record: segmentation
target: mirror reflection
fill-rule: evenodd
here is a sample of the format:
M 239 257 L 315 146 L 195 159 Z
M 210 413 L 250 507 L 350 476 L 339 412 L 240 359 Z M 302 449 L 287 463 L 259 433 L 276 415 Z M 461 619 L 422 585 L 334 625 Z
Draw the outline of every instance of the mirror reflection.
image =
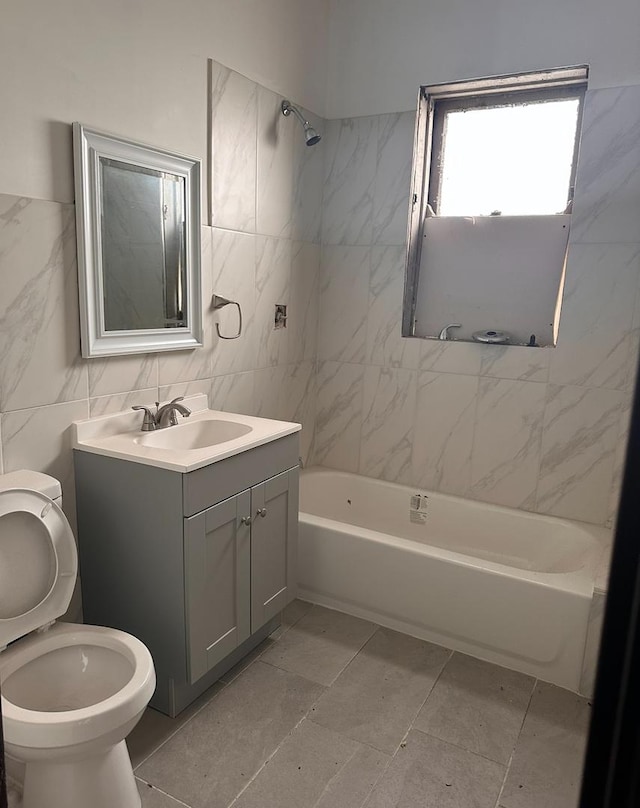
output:
M 185 323 L 185 178 L 161 171 L 153 170 L 101 156 L 100 167 L 103 205 L 101 226 L 102 244 L 104 317 L 106 331 L 115 331 L 183 327 Z

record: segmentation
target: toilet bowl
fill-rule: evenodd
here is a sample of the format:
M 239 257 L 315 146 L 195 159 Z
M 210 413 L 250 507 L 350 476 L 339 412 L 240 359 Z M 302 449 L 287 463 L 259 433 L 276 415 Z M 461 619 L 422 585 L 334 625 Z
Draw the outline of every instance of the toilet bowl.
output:
M 59 482 L 35 472 L 17 472 L 0 476 L 0 676 L 5 747 L 9 756 L 25 764 L 23 807 L 30 808 L 137 808 L 141 805 L 124 739 L 139 720 L 155 689 L 155 671 L 148 649 L 136 638 L 117 629 L 53 622 L 68 609 L 77 574 L 77 553 L 71 529 L 58 504 L 60 497 Z

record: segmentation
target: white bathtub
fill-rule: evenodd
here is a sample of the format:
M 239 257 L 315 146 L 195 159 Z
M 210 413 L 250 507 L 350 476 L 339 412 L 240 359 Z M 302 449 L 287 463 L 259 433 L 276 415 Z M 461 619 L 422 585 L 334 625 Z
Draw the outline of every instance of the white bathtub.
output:
M 406 487 L 329 469 L 311 468 L 301 474 L 299 544 L 299 596 L 522 672 L 573 690 L 579 687 L 595 571 L 604 544 L 611 539 L 609 531 L 598 527 Z M 418 493 L 425 496 L 418 509 L 412 496 Z

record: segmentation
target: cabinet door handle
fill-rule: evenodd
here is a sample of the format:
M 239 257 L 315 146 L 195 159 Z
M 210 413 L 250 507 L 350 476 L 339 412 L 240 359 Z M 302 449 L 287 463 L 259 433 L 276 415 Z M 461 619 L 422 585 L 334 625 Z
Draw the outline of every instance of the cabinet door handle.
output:
M 252 522 L 252 517 L 250 516 L 245 516 L 241 518 L 241 523 L 246 525 L 250 525 Z
M 266 517 L 267 513 L 267 509 L 265 508 L 261 508 L 257 510 L 257 516 Z

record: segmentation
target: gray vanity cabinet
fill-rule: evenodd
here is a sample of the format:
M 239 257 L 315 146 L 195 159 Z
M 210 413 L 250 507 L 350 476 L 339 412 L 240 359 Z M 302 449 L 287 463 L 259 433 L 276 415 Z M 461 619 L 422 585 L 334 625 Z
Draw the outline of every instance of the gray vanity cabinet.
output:
M 87 622 L 119 628 L 140 638 L 152 652 L 158 685 L 150 705 L 174 717 L 279 626 L 281 609 L 295 597 L 298 502 L 298 435 L 292 434 L 187 473 L 78 450 L 74 451 L 80 560 L 84 616 Z
M 246 491 L 185 520 L 184 542 L 186 611 L 189 677 L 192 684 L 214 667 L 245 641 L 251 634 L 250 596 L 251 556 L 251 542 L 250 525 L 246 521 L 251 501 L 250 493 Z
M 295 556 L 298 492 L 298 469 L 286 471 L 185 520 L 184 538 L 185 560 L 185 583 L 189 679 L 193 684 L 271 620 L 276 617 L 294 596 Z
M 294 596 L 292 589 L 295 583 L 293 579 L 295 567 L 295 536 L 297 527 L 298 473 L 296 469 L 278 475 L 251 490 L 252 535 L 251 546 L 251 618 L 252 630 L 256 630 L 278 614 Z

